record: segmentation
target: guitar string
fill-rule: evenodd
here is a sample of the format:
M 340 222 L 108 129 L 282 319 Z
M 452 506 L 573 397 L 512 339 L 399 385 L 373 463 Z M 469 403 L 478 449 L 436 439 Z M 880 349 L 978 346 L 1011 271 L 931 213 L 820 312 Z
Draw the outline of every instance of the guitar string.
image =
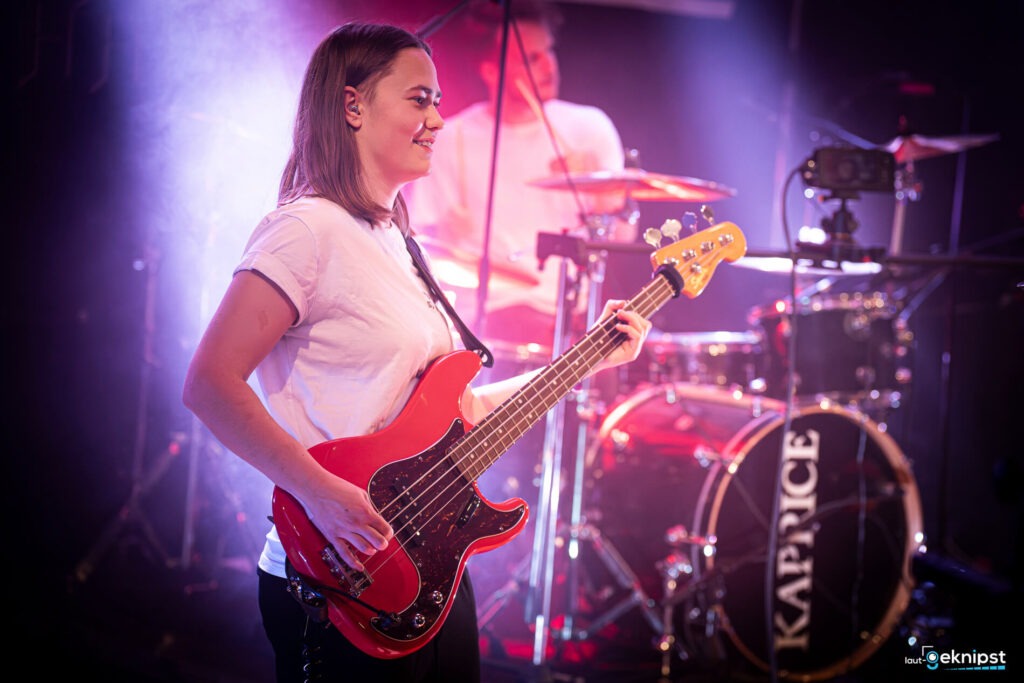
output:
M 394 530 L 394 536 L 401 548 L 405 550 L 405 542 L 398 537 L 413 523 L 428 524 L 445 509 L 445 504 L 439 505 L 427 519 L 421 521 L 416 518 L 430 508 L 455 484 L 457 488 L 448 500 L 450 502 L 473 485 L 476 479 L 466 480 L 457 466 L 466 461 L 466 456 L 459 455 L 459 451 L 471 450 L 486 442 L 481 440 L 480 433 L 496 420 L 500 420 L 499 426 L 510 424 L 519 434 L 505 446 L 503 436 L 499 441 L 502 454 L 515 443 L 536 420 L 533 416 L 522 420 L 523 407 L 513 405 L 533 390 L 551 395 L 560 393 L 559 401 L 568 393 L 569 388 L 585 376 L 588 367 L 577 377 L 562 368 L 579 369 L 578 361 L 566 359 L 587 352 L 586 346 L 601 345 L 589 353 L 597 352 L 594 365 L 626 339 L 626 335 L 614 329 L 617 319 L 612 317 L 605 320 L 576 345 L 572 347 L 548 368 L 553 371 L 553 377 L 549 385 L 556 385 L 555 389 L 536 387 L 534 382 L 529 383 L 508 399 L 456 442 L 448 453 L 408 488 L 413 488 L 440 467 L 445 467 L 444 460 L 451 461 L 451 465 L 433 480 L 410 501 L 410 505 L 420 505 L 422 511 L 416 513 L 402 526 Z M 659 307 L 671 297 L 672 288 L 666 279 L 660 278 L 653 286 L 649 285 L 639 294 L 627 303 L 626 309 L 639 311 L 646 318 L 653 314 Z M 669 290 L 667 295 L 648 314 L 643 314 L 640 309 L 647 295 L 660 287 Z M 370 578 L 396 554 L 390 552 L 387 557 L 381 559 L 373 570 L 366 573 Z M 423 500 L 438 485 L 444 486 L 424 505 Z M 382 514 L 400 500 L 395 498 L 381 509 Z M 407 510 L 408 506 L 398 511 L 389 523 Z M 488 442 L 484 455 L 494 449 Z M 505 412 L 511 413 L 507 418 L 498 414 Z M 597 339 L 603 332 L 604 340 Z M 497 459 L 482 470 L 481 474 Z M 455 472 L 455 478 L 447 476 Z M 628 304 L 637 304 L 634 308 Z M 479 465 L 478 461 L 471 465 Z M 483 460 L 482 456 L 476 460 Z
M 416 480 L 409 488 L 413 488 L 449 460 L 453 463 L 410 501 L 410 505 L 418 505 L 438 484 L 443 484 L 443 488 L 402 526 L 395 530 L 394 536 L 399 546 L 404 550 L 406 545 L 398 536 L 414 523 L 428 524 L 445 509 L 446 504 L 474 485 L 476 479 L 466 480 L 459 469 L 459 464 L 465 460 L 465 456 L 458 456 L 457 451 L 475 448 L 481 444 L 480 434 L 494 419 L 502 419 L 505 412 L 511 412 L 498 426 L 511 422 L 521 432 L 506 446 L 501 439 L 502 450 L 498 452 L 498 457 L 514 444 L 537 419 L 533 416 L 525 420 L 526 427 L 518 426 L 524 421 L 519 419 L 523 412 L 522 406 L 512 406 L 532 391 L 554 393 L 550 389 L 536 388 L 545 373 L 525 385 L 456 442 L 448 453 Z M 578 360 L 568 358 L 583 354 L 587 346 L 600 345 L 588 353 L 599 352 L 594 361 L 595 365 L 625 339 L 625 334 L 613 329 L 618 320 L 614 316 L 605 320 L 555 361 L 549 368 L 555 376 L 550 384 L 557 384 L 560 395 L 547 410 L 569 393 L 571 386 L 583 378 L 592 365 L 566 384 L 563 367 L 568 365 L 570 369 L 578 369 Z M 637 295 L 627 302 L 626 308 L 636 311 L 647 319 L 672 297 L 674 289 L 667 277 L 663 276 L 650 282 Z M 445 504 L 439 505 L 432 515 L 421 522 L 417 518 L 451 488 L 453 482 L 458 487 Z M 704 262 L 717 260 L 718 255 L 715 250 L 697 255 L 697 263 L 702 269 L 708 265 Z M 365 572 L 371 580 L 373 575 L 396 555 L 398 549 L 377 561 L 374 570 Z M 394 498 L 381 509 L 382 514 L 400 500 Z M 399 510 L 389 523 L 407 510 L 408 506 Z M 644 313 L 640 307 L 653 306 L 649 312 Z M 481 474 L 498 459 L 494 458 L 480 473 Z M 488 443 L 484 455 L 493 449 Z M 447 477 L 454 471 L 457 477 Z M 482 457 L 472 464 L 478 465 Z M 710 271 L 703 276 L 710 277 Z M 603 334 L 604 339 L 596 339 Z

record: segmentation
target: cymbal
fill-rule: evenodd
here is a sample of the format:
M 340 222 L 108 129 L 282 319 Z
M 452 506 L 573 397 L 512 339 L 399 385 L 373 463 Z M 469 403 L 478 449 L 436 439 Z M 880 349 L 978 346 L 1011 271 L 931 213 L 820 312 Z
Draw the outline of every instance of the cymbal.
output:
M 658 329 L 650 329 L 644 344 L 657 351 L 665 347 L 686 350 L 697 350 L 717 345 L 732 346 L 755 345 L 761 340 L 755 332 L 714 331 L 710 332 L 687 332 L 683 333 L 662 331 Z
M 459 248 L 448 245 L 435 238 L 425 235 L 417 235 L 416 239 L 430 256 L 431 269 L 439 282 L 450 287 L 465 289 L 475 289 L 479 287 L 479 257 Z M 489 270 L 489 287 L 502 288 L 509 287 L 516 288 L 531 287 L 539 284 L 539 278 L 523 270 L 517 269 L 502 263 L 492 261 Z
M 713 201 L 736 195 L 736 190 L 714 182 L 693 178 L 652 173 L 640 169 L 628 168 L 620 171 L 600 171 L 553 176 L 530 181 L 530 185 L 544 189 L 567 190 L 574 188 L 581 192 L 597 194 L 622 193 L 638 201 L 681 201 L 704 202 Z
M 902 163 L 935 157 L 948 154 L 957 153 L 993 142 L 999 139 L 999 134 L 989 134 L 985 135 L 965 135 L 938 137 L 928 137 L 920 135 L 897 136 L 881 147 L 893 154 L 897 163 Z
M 805 275 L 817 277 L 827 277 L 869 275 L 879 273 L 883 268 L 882 264 L 875 262 L 862 262 L 842 261 L 836 262 L 820 261 L 816 259 L 797 257 L 795 264 L 788 256 L 745 256 L 732 263 L 731 265 L 766 273 L 787 274 L 794 270 L 797 275 Z

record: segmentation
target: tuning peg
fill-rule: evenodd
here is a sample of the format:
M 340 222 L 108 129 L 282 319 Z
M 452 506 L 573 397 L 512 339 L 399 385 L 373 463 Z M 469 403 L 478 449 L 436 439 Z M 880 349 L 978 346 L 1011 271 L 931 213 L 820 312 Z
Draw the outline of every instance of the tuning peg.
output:
M 682 222 L 683 226 L 692 234 L 697 232 L 697 215 L 691 211 L 689 211 L 683 214 Z
M 673 219 L 668 219 L 663 224 L 660 230 L 661 234 L 668 238 L 674 242 L 678 240 L 682 227 L 680 221 Z
M 700 211 L 701 215 L 710 225 L 714 225 L 714 217 L 713 210 L 709 206 L 705 204 L 700 207 Z
M 649 228 L 643 233 L 643 240 L 657 250 L 659 248 L 662 240 L 662 232 L 655 228 Z

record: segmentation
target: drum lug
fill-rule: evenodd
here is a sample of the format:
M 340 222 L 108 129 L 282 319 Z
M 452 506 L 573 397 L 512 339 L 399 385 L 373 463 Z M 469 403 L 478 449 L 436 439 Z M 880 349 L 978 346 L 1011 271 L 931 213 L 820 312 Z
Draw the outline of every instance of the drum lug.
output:
M 662 560 L 656 563 L 656 568 L 658 569 L 666 583 L 666 592 L 670 592 L 674 591 L 678 584 L 680 577 L 692 575 L 694 570 L 692 565 L 686 557 L 678 553 L 671 553 Z

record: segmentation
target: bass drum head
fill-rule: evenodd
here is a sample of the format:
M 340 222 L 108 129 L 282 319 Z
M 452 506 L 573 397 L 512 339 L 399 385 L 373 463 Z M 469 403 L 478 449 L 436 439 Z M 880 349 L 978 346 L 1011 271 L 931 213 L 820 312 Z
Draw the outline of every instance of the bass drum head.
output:
M 697 501 L 706 479 L 720 461 L 727 444 L 756 415 L 780 408 L 783 404 L 772 399 L 762 399 L 712 386 L 693 385 L 686 383 L 666 383 L 639 390 L 617 405 L 603 421 L 593 447 L 588 452 L 587 469 L 590 474 L 588 518 L 599 526 L 602 534 L 628 561 L 645 593 L 650 596 L 661 596 L 664 580 L 657 567 L 673 550 L 666 536 L 669 530 L 680 525 L 689 530 L 694 522 Z
M 732 459 L 707 480 L 700 502 L 705 534 L 716 538 L 715 552 L 708 557 L 695 548 L 693 559 L 702 603 L 709 607 L 705 624 L 684 624 L 679 627 L 706 633 L 710 621 L 727 637 L 724 641 L 763 672 L 771 669 L 767 638 L 766 559 L 772 559 L 775 573 L 769 609 L 776 670 L 783 680 L 818 681 L 857 668 L 888 638 L 908 604 L 912 587 L 911 561 L 922 540 L 921 508 L 917 485 L 897 444 L 862 414 L 835 407 L 812 406 L 794 411 L 787 431 L 784 413 L 763 415 L 730 444 Z M 779 537 L 774 548 L 769 544 L 781 452 L 784 462 L 779 500 Z

